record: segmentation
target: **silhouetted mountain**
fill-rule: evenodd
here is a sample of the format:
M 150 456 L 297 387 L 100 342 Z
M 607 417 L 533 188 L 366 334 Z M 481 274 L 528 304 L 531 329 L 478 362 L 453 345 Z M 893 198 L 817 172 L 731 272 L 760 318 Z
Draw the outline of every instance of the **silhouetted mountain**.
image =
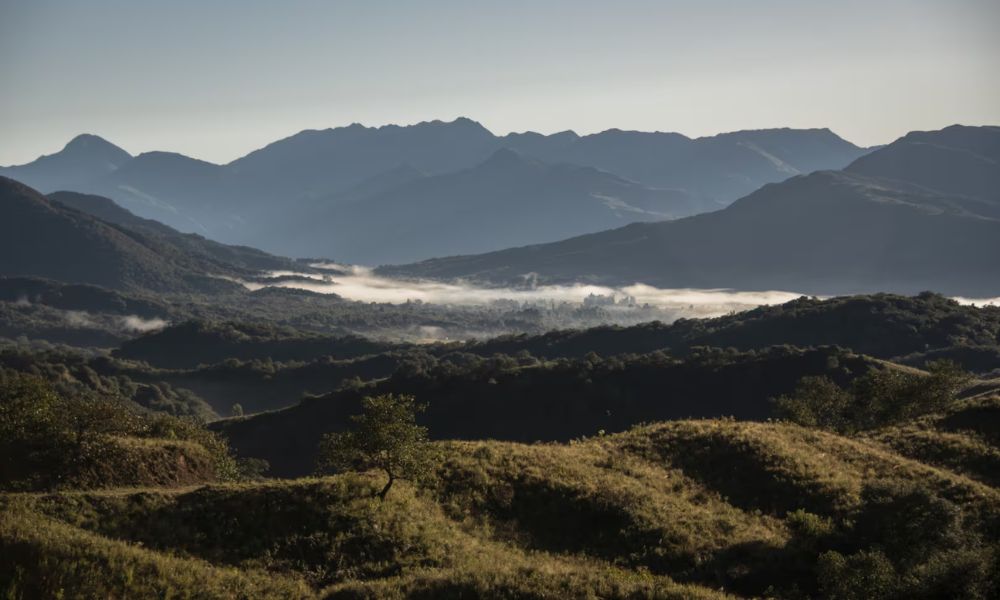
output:
M 717 209 L 764 184 L 817 168 L 840 168 L 865 152 L 825 130 L 764 130 L 693 139 L 677 134 L 610 131 L 581 137 L 571 131 L 547 136 L 530 133 L 496 137 L 477 122 L 462 117 L 451 122 L 432 121 L 409 126 L 365 127 L 357 124 L 333 129 L 304 131 L 255 151 L 227 165 L 217 165 L 170 153 L 152 152 L 116 161 L 113 169 L 62 173 L 64 162 L 38 161 L 11 171 L 11 177 L 38 172 L 34 180 L 65 183 L 43 186 L 43 190 L 66 189 L 110 197 L 140 216 L 152 218 L 185 232 L 197 232 L 224 242 L 249 244 L 287 255 L 298 252 L 315 254 L 330 247 L 328 228 L 351 221 L 363 212 L 361 201 L 383 194 L 422 175 L 441 176 L 474 168 L 505 147 L 547 163 L 592 167 L 634 182 L 635 188 L 667 189 L 677 198 L 688 197 L 692 209 L 666 211 L 672 215 Z M 615 225 L 614 221 L 548 230 L 542 226 L 518 239 L 497 238 L 497 243 L 449 246 L 428 236 L 426 249 L 412 255 L 367 253 L 346 244 L 336 245 L 358 261 L 411 260 L 426 256 L 481 251 L 511 244 L 547 241 Z M 583 177 L 571 186 L 587 189 L 592 171 L 564 171 L 562 178 Z M 527 231 L 535 215 L 528 211 L 519 215 L 508 212 L 506 216 Z M 494 190 L 474 189 L 470 180 L 461 193 L 474 197 L 489 198 Z M 546 188 L 533 189 L 530 196 L 555 205 L 564 200 L 545 197 Z M 329 206 L 358 202 L 349 215 L 340 215 Z M 315 227 L 307 236 L 297 225 L 304 221 Z M 426 193 L 433 184 L 415 184 L 417 193 Z M 362 218 L 377 221 L 375 209 Z
M 788 289 L 811 293 L 852 293 L 872 291 L 916 292 L 927 289 L 962 295 L 1000 295 L 1000 220 L 995 218 L 1000 189 L 995 182 L 996 162 L 978 152 L 995 147 L 1000 129 L 960 127 L 901 139 L 839 172 L 823 171 L 766 186 L 720 211 L 664 223 L 643 223 L 554 243 L 510 249 L 482 255 L 448 258 L 381 270 L 385 273 L 440 278 L 463 277 L 505 283 L 521 281 L 526 273 L 536 273 L 542 281 L 590 281 L 611 284 L 645 283 L 665 287 L 732 288 L 757 290 Z M 948 157 L 944 166 L 928 157 L 929 153 Z M 971 173 L 978 176 L 972 184 L 965 179 Z
M 706 207 L 683 192 L 651 189 L 596 169 L 571 165 L 550 165 L 523 157 L 509 149 L 500 149 L 478 166 L 458 172 L 416 179 L 360 201 L 346 202 L 334 200 L 315 210 L 303 211 L 299 220 L 286 230 L 269 228 L 260 232 L 259 243 L 285 249 L 289 254 L 332 256 L 342 261 L 378 264 L 437 256 L 451 252 L 477 252 L 549 240 L 604 229 L 629 222 L 657 220 L 699 213 Z
M 193 236 L 185 236 L 160 225 L 136 218 L 123 210 L 108 206 L 110 200 L 71 194 L 56 195 L 77 206 L 96 205 L 95 211 L 116 220 L 117 224 L 104 221 L 88 213 L 47 198 L 27 186 L 0 176 L 0 275 L 44 277 L 66 282 L 95 284 L 115 289 L 173 291 L 207 291 L 231 289 L 236 285 L 214 277 L 220 275 L 253 275 L 251 263 L 274 259 L 251 249 L 231 248 Z M 275 258 L 276 265 L 288 263 Z
M 74 189 L 87 184 L 114 171 L 132 158 L 128 152 L 95 135 L 83 134 L 74 138 L 59 152 L 49 155 L 42 156 L 30 163 L 18 166 L 0 167 L 0 176 L 6 176 L 46 193 L 62 189 Z

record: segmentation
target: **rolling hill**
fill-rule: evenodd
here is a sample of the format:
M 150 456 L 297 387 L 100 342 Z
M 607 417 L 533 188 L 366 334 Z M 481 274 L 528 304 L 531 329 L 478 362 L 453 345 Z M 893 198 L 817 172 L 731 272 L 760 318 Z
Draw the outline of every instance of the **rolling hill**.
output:
M 669 222 L 638 224 L 554 243 L 509 249 L 480 255 L 452 257 L 381 270 L 383 274 L 436 278 L 468 278 L 500 284 L 520 282 L 525 274 L 536 273 L 542 282 L 594 282 L 617 285 L 639 282 L 666 288 L 732 288 L 748 290 L 782 289 L 821 294 L 860 293 L 878 291 L 913 293 L 929 289 L 957 295 L 996 296 L 1000 293 L 1000 222 L 996 215 L 1000 194 L 995 174 L 1000 166 L 991 150 L 1000 136 L 1000 128 L 955 127 L 913 138 L 903 138 L 859 160 L 842 171 L 821 171 L 765 186 L 723 210 Z M 946 153 L 950 161 L 927 160 L 924 151 L 929 147 L 935 154 Z M 964 176 L 966 172 L 978 175 L 972 183 Z
M 992 562 L 1000 496 L 995 488 L 959 472 L 969 459 L 946 466 L 915 460 L 876 439 L 854 439 L 783 423 L 743 423 L 726 420 L 689 420 L 645 425 L 623 433 L 560 444 L 525 444 L 491 441 L 437 442 L 433 472 L 417 482 L 401 481 L 383 503 L 371 498 L 382 484 L 375 473 L 191 487 L 130 488 L 0 495 L 1 590 L 13 598 L 46 597 L 68 588 L 90 596 L 126 596 L 298 598 L 565 597 L 704 599 L 751 597 L 866 597 L 874 585 L 906 598 L 991 597 L 996 589 Z M 927 434 L 938 438 L 975 433 L 968 426 L 969 408 L 956 407 L 937 417 Z M 971 409 L 989 412 L 996 423 L 996 399 Z

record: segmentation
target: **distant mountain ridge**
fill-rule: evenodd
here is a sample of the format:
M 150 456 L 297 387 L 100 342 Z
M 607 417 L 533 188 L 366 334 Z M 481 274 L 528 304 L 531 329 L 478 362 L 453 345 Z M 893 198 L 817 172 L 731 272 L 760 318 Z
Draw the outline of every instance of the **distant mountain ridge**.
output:
M 1000 128 L 954 126 L 941 131 L 911 134 L 856 161 L 842 171 L 821 171 L 765 186 L 723 210 L 669 222 L 639 224 L 562 241 L 471 256 L 458 256 L 380 270 L 385 274 L 449 279 L 466 278 L 498 284 L 518 283 L 530 272 L 543 282 L 592 282 L 622 286 L 640 282 L 661 287 L 730 288 L 749 290 L 784 289 L 817 294 L 886 291 L 914 293 L 929 289 L 946 293 L 979 297 L 1000 295 L 1000 164 L 996 160 Z
M 693 139 L 674 133 L 653 133 L 612 130 L 582 137 L 570 132 L 548 135 L 529 133 L 497 136 L 475 121 L 461 117 L 451 122 L 431 121 L 408 126 L 366 127 L 358 124 L 326 130 L 307 130 L 268 145 L 222 166 L 171 153 L 151 152 L 133 157 L 96 136 L 81 136 L 61 152 L 21 166 L 0 168 L 0 174 L 24 182 L 46 193 L 65 190 L 107 196 L 139 216 L 155 219 L 181 231 L 196 232 L 224 242 L 255 245 L 280 254 L 323 255 L 332 248 L 325 236 L 304 236 L 292 228 L 296 223 L 320 221 L 342 227 L 359 213 L 360 202 L 412 183 L 419 194 L 428 183 L 413 182 L 413 173 L 440 177 L 473 169 L 504 148 L 551 165 L 567 164 L 601 170 L 628 182 L 645 196 L 668 195 L 687 199 L 664 214 L 682 216 L 717 209 L 765 184 L 819 168 L 840 168 L 867 152 L 825 130 L 764 130 Z M 467 253 L 538 241 L 547 241 L 617 225 L 613 222 L 585 223 L 573 231 L 561 226 L 565 211 L 538 226 L 540 236 L 497 239 L 494 246 L 456 245 L 443 248 L 432 231 L 419 241 L 428 243 L 427 253 L 441 254 Z M 356 247 L 339 244 L 332 249 L 345 254 L 328 258 L 374 264 L 386 259 L 396 262 L 426 258 L 429 254 L 404 255 L 405 248 L 397 247 L 386 253 L 368 252 L 367 242 Z M 346 196 L 359 202 L 349 217 L 325 208 L 342 202 Z M 520 214 L 507 213 L 527 228 L 539 216 L 528 209 Z M 491 191 L 470 185 L 462 191 L 468 199 L 488 195 Z M 400 167 L 413 171 L 396 182 L 389 174 L 401 175 Z M 94 155 L 82 159 L 80 151 L 92 146 Z M 579 170 L 582 180 L 593 180 L 593 172 Z M 582 182 L 568 182 L 568 188 L 579 189 Z M 553 192 L 557 196 L 569 194 L 561 188 Z M 364 219 L 377 219 L 373 209 Z
M 578 164 L 603 169 L 650 186 L 682 189 L 715 200 L 719 208 L 767 183 L 780 181 L 788 177 L 817 170 L 842 168 L 865 152 L 826 129 L 795 130 L 785 128 L 779 129 L 741 131 L 694 139 L 675 133 L 624 131 L 615 129 L 580 137 L 570 131 L 543 137 L 533 133 L 506 135 L 505 143 L 515 149 L 543 160 Z

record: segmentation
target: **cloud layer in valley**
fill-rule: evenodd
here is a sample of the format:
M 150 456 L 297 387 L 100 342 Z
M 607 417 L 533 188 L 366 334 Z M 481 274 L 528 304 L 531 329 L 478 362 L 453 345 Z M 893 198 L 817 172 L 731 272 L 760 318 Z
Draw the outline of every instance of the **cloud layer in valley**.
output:
M 272 286 L 301 289 L 319 293 L 335 293 L 346 299 L 366 302 L 399 303 L 410 301 L 455 305 L 486 305 L 506 301 L 533 304 L 552 302 L 582 304 L 590 297 L 592 302 L 599 303 L 614 297 L 617 303 L 613 305 L 603 304 L 608 309 L 627 309 L 626 299 L 631 297 L 637 305 L 648 305 L 663 309 L 665 317 L 708 317 L 746 309 L 761 305 L 782 303 L 800 297 L 799 293 L 783 291 L 743 292 L 730 290 L 662 289 L 642 284 L 614 288 L 587 284 L 539 286 L 528 288 L 496 288 L 445 282 L 400 280 L 377 276 L 365 267 L 316 264 L 331 268 L 330 274 L 322 275 L 284 271 L 273 271 L 268 274 L 274 281 L 241 283 L 254 290 Z
M 330 269 L 326 275 L 288 271 L 272 271 L 267 274 L 273 281 L 241 282 L 250 289 L 255 290 L 267 287 L 281 287 L 307 290 L 318 293 L 334 293 L 348 300 L 382 303 L 422 302 L 436 304 L 467 306 L 486 305 L 507 301 L 531 304 L 550 303 L 584 304 L 588 299 L 609 309 L 628 310 L 627 298 L 632 298 L 637 306 L 647 305 L 663 310 L 665 320 L 687 317 L 711 317 L 760 306 L 784 303 L 804 295 L 793 291 L 739 291 L 727 289 L 662 289 L 639 283 L 618 288 L 584 284 L 540 286 L 521 288 L 501 288 L 423 280 L 398 280 L 375 275 L 369 268 L 317 262 L 313 267 Z M 1000 305 L 1000 298 L 954 298 L 962 304 Z M 615 304 L 606 303 L 613 297 Z

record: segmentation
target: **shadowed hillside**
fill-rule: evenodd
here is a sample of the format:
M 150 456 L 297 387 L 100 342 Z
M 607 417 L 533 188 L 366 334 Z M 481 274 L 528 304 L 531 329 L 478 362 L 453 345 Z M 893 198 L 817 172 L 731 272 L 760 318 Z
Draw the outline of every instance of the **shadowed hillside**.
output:
M 260 241 L 294 254 L 334 256 L 343 261 L 382 264 L 457 253 L 468 253 L 552 240 L 580 233 L 593 232 L 636 221 L 655 221 L 703 212 L 718 207 L 681 190 L 649 188 L 607 172 L 567 164 L 549 165 L 502 148 L 481 164 L 458 172 L 420 178 L 352 202 L 324 198 L 313 203 L 317 208 L 303 211 L 300 218 L 280 229 L 264 228 L 259 232 Z
M 3 217 L 0 234 L 0 271 L 6 276 L 42 277 L 70 283 L 86 283 L 124 291 L 191 292 L 207 293 L 238 290 L 237 284 L 224 281 L 226 277 L 255 277 L 260 269 L 291 268 L 292 261 L 267 254 L 251 248 L 228 246 L 194 235 L 180 233 L 159 223 L 136 217 L 105 198 L 62 192 L 46 197 L 29 188 L 10 179 L 0 178 L 0 213 Z
M 642 422 L 677 418 L 734 416 L 741 419 L 764 420 L 772 415 L 771 398 L 790 392 L 803 375 L 825 375 L 846 383 L 874 368 L 882 368 L 881 363 L 834 348 L 807 350 L 775 348 L 742 354 L 709 348 L 681 361 L 660 353 L 603 360 L 595 356 L 578 360 L 541 361 L 528 357 L 499 356 L 489 359 L 449 357 L 428 366 L 406 361 L 391 377 L 364 385 L 350 385 L 332 394 L 302 400 L 299 404 L 282 410 L 220 422 L 211 427 L 222 432 L 241 456 L 266 459 L 277 476 L 300 476 L 311 472 L 320 437 L 325 433 L 345 429 L 364 396 L 385 393 L 405 393 L 435 399 L 422 419 L 438 439 L 504 439 L 524 442 L 566 440 L 583 435 L 620 431 Z

